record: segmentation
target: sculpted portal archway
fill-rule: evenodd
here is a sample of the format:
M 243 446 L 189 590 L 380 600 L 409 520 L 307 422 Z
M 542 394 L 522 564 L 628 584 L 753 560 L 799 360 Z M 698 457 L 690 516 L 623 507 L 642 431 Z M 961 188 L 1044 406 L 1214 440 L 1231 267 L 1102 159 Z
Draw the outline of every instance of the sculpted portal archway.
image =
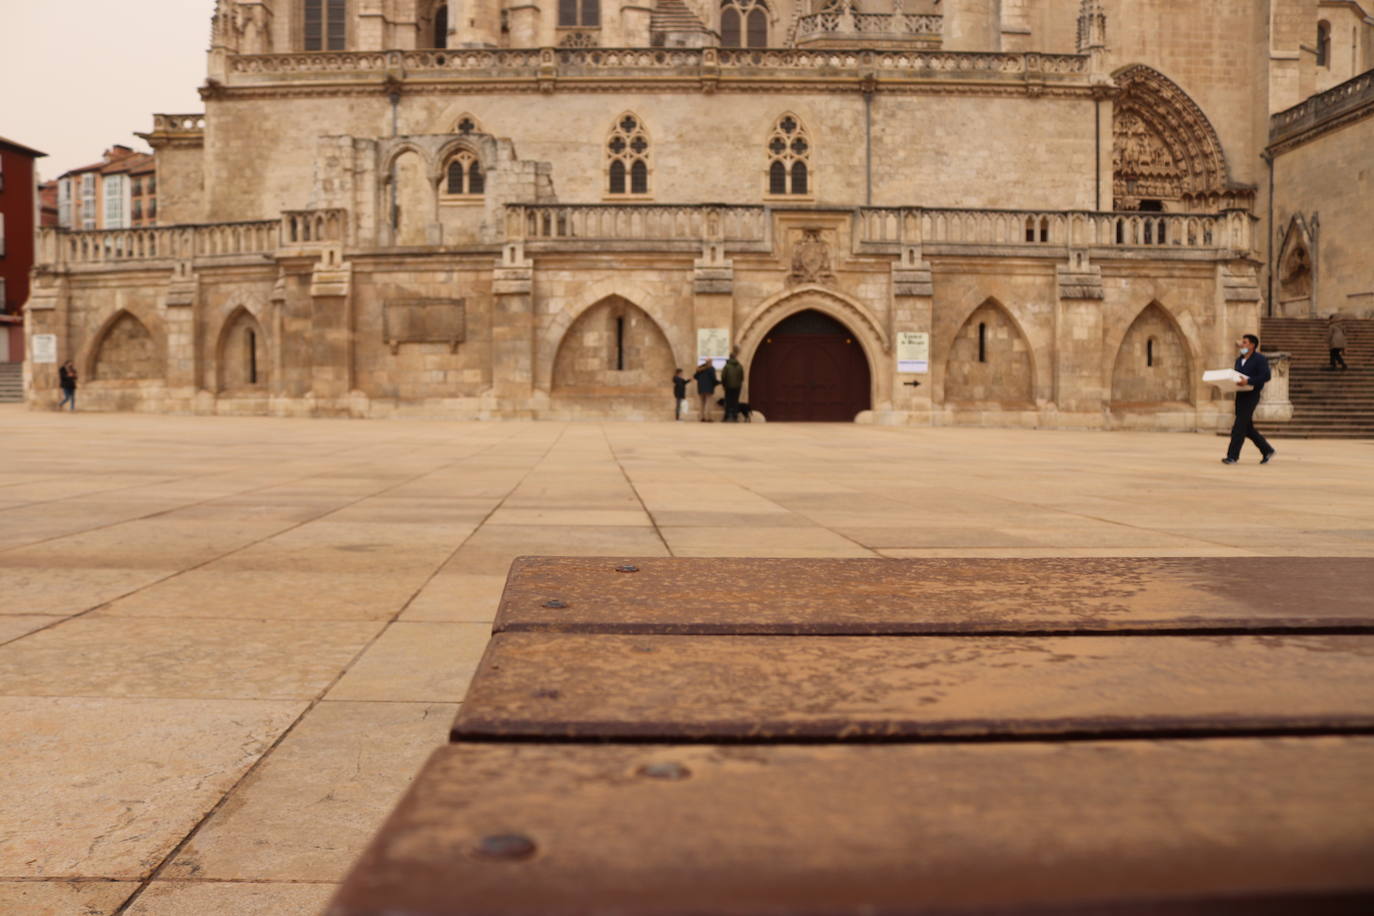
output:
M 1132 65 L 1114 75 L 1120 92 L 1115 102 L 1113 134 L 1114 210 L 1156 209 L 1197 211 L 1218 209 L 1243 189 L 1233 186 L 1219 136 L 1201 108 L 1173 81 L 1146 65 Z
M 869 386 L 868 410 L 885 402 L 889 396 L 884 380 L 890 381 L 890 373 L 882 371 L 891 348 L 887 333 L 869 310 L 853 299 L 819 285 L 807 285 L 780 293 L 760 304 L 742 324 L 736 336 L 735 344 L 740 350 L 739 360 L 749 369 L 756 364 L 760 349 L 770 332 L 786 320 L 803 312 L 816 312 L 836 322 L 852 334 L 855 346 L 859 347 L 868 370 Z M 745 400 L 753 398 L 752 379 L 746 376 Z

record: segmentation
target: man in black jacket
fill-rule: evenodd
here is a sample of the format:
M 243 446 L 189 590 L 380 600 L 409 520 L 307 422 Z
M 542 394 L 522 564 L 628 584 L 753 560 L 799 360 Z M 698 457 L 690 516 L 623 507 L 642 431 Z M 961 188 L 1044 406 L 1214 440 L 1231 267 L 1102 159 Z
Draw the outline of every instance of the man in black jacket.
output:
M 1238 387 L 1251 389 L 1237 392 L 1235 406 L 1235 418 L 1227 455 L 1222 461 L 1228 465 L 1237 463 L 1245 439 L 1250 439 L 1262 453 L 1261 465 L 1269 463 L 1276 451 L 1253 426 L 1253 414 L 1260 401 L 1262 388 L 1272 377 L 1267 359 L 1259 351 L 1259 338 L 1252 334 L 1246 334 L 1237 342 L 1239 355 L 1234 367 L 1235 371 L 1246 376 L 1246 380 L 1237 383 Z

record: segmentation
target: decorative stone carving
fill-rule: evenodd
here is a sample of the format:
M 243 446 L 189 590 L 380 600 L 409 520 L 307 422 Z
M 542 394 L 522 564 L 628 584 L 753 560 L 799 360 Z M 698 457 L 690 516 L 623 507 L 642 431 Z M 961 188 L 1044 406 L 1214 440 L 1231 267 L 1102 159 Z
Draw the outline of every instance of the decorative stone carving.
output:
M 1120 93 L 1116 103 L 1113 153 L 1115 210 L 1139 209 L 1141 199 L 1173 201 L 1188 210 L 1219 209 L 1234 203 L 1232 198 L 1253 197 L 1253 190 L 1232 185 L 1218 134 L 1198 106 L 1173 82 L 1148 66 L 1136 65 L 1116 75 Z
M 402 343 L 447 343 L 451 353 L 465 340 L 465 298 L 453 299 L 402 299 L 386 301 L 383 313 L 384 339 L 394 355 Z
M 817 283 L 834 278 L 830 245 L 824 240 L 820 229 L 805 229 L 801 242 L 797 242 L 793 249 L 790 279 L 793 283 Z

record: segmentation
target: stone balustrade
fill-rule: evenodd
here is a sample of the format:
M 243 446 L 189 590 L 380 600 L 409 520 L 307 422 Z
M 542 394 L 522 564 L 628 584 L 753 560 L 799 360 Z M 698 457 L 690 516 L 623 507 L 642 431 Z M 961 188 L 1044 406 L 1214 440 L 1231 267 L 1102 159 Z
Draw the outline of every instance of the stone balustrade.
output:
M 916 208 L 862 208 L 858 217 L 858 237 L 861 245 L 894 246 L 918 244 L 937 245 L 1128 248 L 1251 251 L 1253 244 L 1253 217 L 1239 210 L 1218 214 L 1115 213 L 1080 211 L 1030 211 Z
M 797 21 L 794 41 L 798 46 L 815 41 L 828 41 L 863 42 L 876 39 L 886 41 L 912 39 L 939 40 L 943 26 L 943 16 L 900 13 L 866 13 L 846 9 L 820 12 L 802 16 Z
M 276 250 L 280 233 L 280 220 L 178 225 L 141 228 L 73 231 L 56 229 L 39 230 L 37 264 L 57 266 L 107 264 L 148 260 L 168 260 L 250 254 L 270 254 Z
M 760 243 L 767 239 L 767 210 L 760 206 L 627 204 L 623 205 L 508 205 L 506 226 L 509 240 L 539 241 L 636 242 L 710 241 Z
M 1184 250 L 1205 253 L 1251 251 L 1254 218 L 1243 211 L 1209 214 L 1106 213 L 1082 211 L 1033 211 L 915 208 L 860 208 L 854 212 L 858 249 L 889 254 L 911 245 L 1006 249 L 1022 254 L 1042 250 L 1057 257 L 1064 248 L 1122 248 L 1163 253 Z M 67 266 L 276 253 L 351 244 L 349 212 L 342 209 L 285 211 L 279 220 L 83 231 L 40 229 L 37 263 L 41 266 Z M 770 210 L 764 206 L 637 204 L 514 204 L 505 206 L 506 240 L 558 246 L 616 243 L 690 249 L 706 241 L 746 248 L 767 248 L 770 236 Z
M 1081 81 L 1088 76 L 1090 58 L 1086 55 L 1069 54 L 953 52 L 915 48 L 884 49 L 870 48 L 591 48 L 469 49 L 368 52 L 306 52 L 260 55 L 233 55 L 229 62 L 229 86 L 295 82 L 312 76 L 337 80 L 425 79 L 444 78 L 489 81 L 494 77 L 545 82 L 563 77 L 621 79 L 643 75 L 689 79 L 745 79 L 759 75 L 812 77 L 823 71 L 826 76 L 859 79 L 869 75 L 908 80 L 963 78 L 972 80 L 1034 78 Z M 900 22 L 930 18 L 904 14 Z M 886 20 L 895 18 L 884 14 L 861 14 Z
M 193 224 L 110 230 L 79 230 L 41 229 L 38 236 L 38 264 L 55 266 L 112 264 L 152 260 L 183 259 L 260 254 L 272 255 L 279 249 L 319 248 L 323 244 L 347 244 L 350 240 L 348 211 L 343 209 L 285 211 L 279 220 Z
M 1374 103 L 1374 70 L 1371 70 L 1310 98 L 1298 105 L 1273 115 L 1270 122 L 1270 145 L 1277 145 L 1302 135 L 1313 129 L 1340 120 L 1345 116 Z
M 159 113 L 153 115 L 154 121 L 154 132 L 158 133 L 195 132 L 203 131 L 206 123 L 204 113 L 188 114 L 165 114 Z
M 284 247 L 307 245 L 317 245 L 321 243 L 345 243 L 349 241 L 349 222 L 347 209 L 328 209 L 284 211 L 282 215 L 280 243 Z

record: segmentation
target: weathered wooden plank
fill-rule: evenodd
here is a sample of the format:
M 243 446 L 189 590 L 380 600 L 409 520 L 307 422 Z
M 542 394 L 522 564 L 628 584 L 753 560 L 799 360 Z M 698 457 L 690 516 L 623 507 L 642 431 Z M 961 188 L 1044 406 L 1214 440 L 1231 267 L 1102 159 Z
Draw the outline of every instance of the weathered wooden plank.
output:
M 495 624 L 496 632 L 538 629 L 622 633 L 828 634 L 1131 632 L 1279 632 L 1297 630 L 1374 632 L 1374 560 L 1363 558 L 1282 558 L 932 559 L 910 560 L 857 559 L 525 558 L 514 562 Z
M 1047 736 L 1296 733 L 1374 731 L 1374 636 L 1118 637 L 819 637 L 614 635 L 506 633 L 493 637 L 454 726 L 454 739 L 527 738 L 693 741 L 861 740 Z
M 327 909 L 329 916 L 470 916 L 593 914 L 828 916 L 965 911 L 1133 913 L 1366 913 L 1374 904 L 1374 737 L 1069 743 L 727 747 L 716 746 L 455 744 L 436 752 Z

